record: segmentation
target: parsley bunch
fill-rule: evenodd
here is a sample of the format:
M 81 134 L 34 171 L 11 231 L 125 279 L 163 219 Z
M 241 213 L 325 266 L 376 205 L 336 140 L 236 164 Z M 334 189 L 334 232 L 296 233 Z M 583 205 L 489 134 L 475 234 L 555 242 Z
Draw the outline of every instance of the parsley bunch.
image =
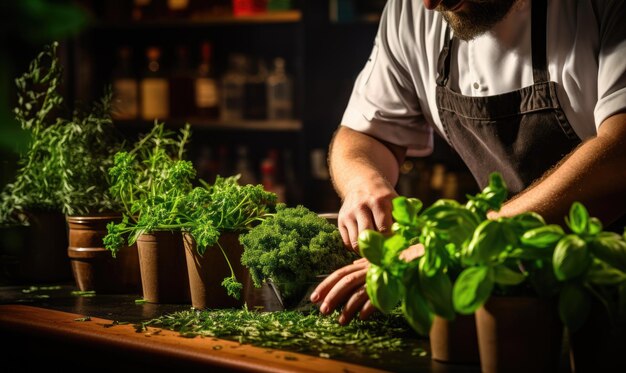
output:
M 336 227 L 303 206 L 289 208 L 280 203 L 276 208 L 276 214 L 272 217 L 267 219 L 244 235 L 240 236 L 240 240 L 244 247 L 244 253 L 241 259 L 242 264 L 248 267 L 256 286 L 260 286 L 263 281 L 270 279 L 278 286 L 284 298 L 288 299 L 297 296 L 304 288 L 307 282 L 314 281 L 316 275 L 327 273 L 352 261 L 355 257 L 352 253 L 345 249 L 339 232 Z

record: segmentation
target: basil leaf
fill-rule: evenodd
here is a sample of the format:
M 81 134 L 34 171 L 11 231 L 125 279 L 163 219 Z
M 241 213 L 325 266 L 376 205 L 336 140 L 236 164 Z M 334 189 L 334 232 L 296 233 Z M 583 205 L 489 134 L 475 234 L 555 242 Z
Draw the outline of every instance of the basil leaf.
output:
M 574 233 L 579 234 L 583 234 L 587 233 L 589 224 L 589 215 L 587 209 L 579 202 L 574 202 L 570 208 L 569 217 L 565 219 L 567 224 Z
M 366 290 L 372 304 L 377 308 L 384 313 L 389 313 L 394 309 L 400 300 L 401 296 L 401 283 L 388 272 L 381 267 L 376 265 L 371 265 L 366 276 Z
M 597 235 L 589 244 L 591 250 L 594 255 L 608 264 L 622 271 L 626 271 L 626 241 L 624 241 L 623 237 L 616 233 L 610 232 L 602 232 Z
M 565 234 L 563 230 L 560 226 L 556 225 L 548 225 L 532 229 L 526 232 L 521 236 L 520 241 L 525 245 L 537 248 L 546 248 L 551 247 L 557 243 Z
M 419 274 L 419 282 L 421 291 L 433 310 L 435 314 L 452 321 L 455 317 L 454 307 L 452 301 L 452 283 L 448 275 L 441 270 L 437 271 L 433 276 L 430 276 L 420 269 Z M 420 268 L 425 263 L 425 259 L 420 259 Z
M 383 246 L 384 248 L 385 237 L 380 233 L 374 230 L 366 229 L 361 232 L 358 237 L 358 242 L 359 250 L 362 256 L 366 258 L 371 263 L 377 265 L 381 265 L 382 258 L 384 253 Z
M 562 321 L 569 330 L 570 332 L 574 332 L 580 328 L 586 321 L 591 309 L 591 298 L 587 291 L 579 285 L 573 284 L 565 284 L 560 293 L 559 300 L 559 314 Z
M 596 235 L 603 231 L 603 226 L 600 220 L 592 216 L 589 220 L 588 233 L 592 235 Z
M 498 265 L 493 267 L 494 273 L 494 281 L 499 284 L 506 285 L 517 285 L 524 281 L 526 277 L 524 274 L 514 271 L 504 265 Z
M 421 335 L 427 335 L 430 330 L 432 322 L 432 315 L 425 300 L 422 296 L 419 290 L 419 285 L 417 282 L 413 282 L 407 289 L 404 299 L 402 300 L 401 309 L 404 316 L 413 329 Z
M 501 222 L 490 220 L 486 220 L 477 227 L 468 246 L 467 251 L 469 262 L 478 264 L 483 263 L 487 263 L 504 251 L 509 243 Z
M 618 269 L 611 266 L 600 260 L 594 259 L 593 263 L 590 268 L 586 275 L 586 279 L 593 284 L 604 285 L 615 285 L 626 281 L 626 274 Z
M 482 266 L 477 267 L 471 267 L 464 270 L 458 278 L 453 287 L 453 302 L 455 310 L 462 314 L 472 314 L 486 302 L 490 296 L 494 286 L 493 276 L 493 272 L 490 267 Z
M 558 242 L 554 251 L 553 258 L 553 265 L 556 278 L 562 281 L 567 280 L 580 275 L 585 272 L 591 263 L 591 257 L 585 241 L 575 235 L 567 235 Z
M 416 198 L 409 198 L 402 196 L 393 199 L 392 202 L 393 207 L 392 211 L 392 215 L 395 220 L 396 221 L 404 225 L 413 225 L 417 219 L 417 215 L 421 209 L 423 205 L 421 201 Z

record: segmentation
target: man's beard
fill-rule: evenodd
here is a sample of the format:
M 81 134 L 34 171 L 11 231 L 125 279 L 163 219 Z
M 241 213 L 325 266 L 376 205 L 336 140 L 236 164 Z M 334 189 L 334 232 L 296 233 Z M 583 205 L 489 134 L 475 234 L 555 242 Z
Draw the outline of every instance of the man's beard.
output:
M 512 6 L 517 0 L 487 0 L 475 1 L 471 0 L 465 3 L 467 10 L 453 12 L 449 11 L 450 7 L 445 4 L 451 1 L 445 1 L 437 6 L 436 10 L 442 13 L 443 17 L 453 30 L 456 37 L 463 40 L 470 40 L 488 31 L 506 16 Z M 457 1 L 452 1 L 456 5 Z

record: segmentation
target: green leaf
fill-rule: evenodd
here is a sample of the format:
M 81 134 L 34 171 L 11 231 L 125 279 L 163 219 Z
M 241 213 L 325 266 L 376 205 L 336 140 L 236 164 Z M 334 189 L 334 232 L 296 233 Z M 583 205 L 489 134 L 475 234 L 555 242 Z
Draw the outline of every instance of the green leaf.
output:
M 575 235 L 567 235 L 558 242 L 554 251 L 553 260 L 554 271 L 557 279 L 564 281 L 573 278 L 582 274 L 586 271 L 591 263 L 591 257 L 585 241 Z
M 366 276 L 366 290 L 372 304 L 377 308 L 384 313 L 389 313 L 395 308 L 400 300 L 402 294 L 401 289 L 402 284 L 387 271 L 386 271 L 381 267 L 375 265 L 371 265 Z
M 590 268 L 586 275 L 586 278 L 590 283 L 600 285 L 615 285 L 626 281 L 626 274 L 618 269 L 609 265 L 602 261 L 595 258 Z
M 504 265 L 498 265 L 493 267 L 494 273 L 494 281 L 499 284 L 506 285 L 517 285 L 523 282 L 526 278 L 526 276 L 520 272 L 514 271 Z
M 452 283 L 448 275 L 441 270 L 438 271 L 432 276 L 427 275 L 424 271 L 420 270 L 419 273 L 419 282 L 421 291 L 433 310 L 435 314 L 452 321 L 455 317 L 454 307 L 452 300 Z M 424 262 L 426 261 L 422 258 L 420 261 L 420 268 Z
M 454 285 L 453 290 L 453 302 L 455 310 L 462 314 L 472 314 L 488 300 L 494 287 L 493 272 L 491 267 L 482 266 L 466 268 L 460 275 Z
M 554 246 L 565 234 L 563 230 L 560 226 L 556 225 L 548 225 L 529 230 L 522 235 L 520 239 L 523 244 L 526 245 L 537 248 L 548 248 Z
M 360 252 L 363 257 L 367 258 L 370 263 L 377 265 L 381 265 L 382 257 L 383 259 L 385 237 L 379 232 L 370 229 L 366 229 L 361 232 L 358 237 L 358 243 Z
M 422 335 L 428 335 L 432 324 L 432 315 L 426 301 L 422 296 L 417 282 L 414 282 L 408 286 L 404 299 L 402 299 L 401 309 L 403 314 L 408 322 L 415 331 Z
M 592 253 L 594 255 L 608 264 L 622 271 L 626 271 L 626 241 L 624 241 L 623 237 L 616 233 L 610 232 L 601 232 L 590 241 L 589 246 Z
M 417 219 L 417 215 L 421 209 L 423 205 L 419 199 L 415 198 L 409 198 L 402 196 L 393 199 L 392 202 L 393 206 L 392 213 L 393 218 L 398 222 L 404 225 L 411 225 L 415 224 Z
M 561 291 L 559 298 L 559 314 L 562 321 L 569 330 L 570 332 L 574 332 L 580 328 L 584 324 L 587 319 L 591 309 L 591 297 L 585 289 L 579 285 L 575 284 L 565 284 Z
M 589 223 L 588 230 L 590 235 L 595 235 L 599 234 L 602 230 L 603 226 L 600 220 L 594 217 L 589 218 Z
M 510 243 L 508 237 L 503 227 L 503 223 L 492 220 L 486 220 L 477 227 L 467 248 L 467 257 L 470 263 L 488 263 L 505 250 Z
M 579 202 L 574 202 L 570 208 L 569 219 L 566 218 L 566 223 L 574 233 L 579 234 L 584 234 L 588 232 L 589 222 L 590 218 L 587 210 L 584 205 Z

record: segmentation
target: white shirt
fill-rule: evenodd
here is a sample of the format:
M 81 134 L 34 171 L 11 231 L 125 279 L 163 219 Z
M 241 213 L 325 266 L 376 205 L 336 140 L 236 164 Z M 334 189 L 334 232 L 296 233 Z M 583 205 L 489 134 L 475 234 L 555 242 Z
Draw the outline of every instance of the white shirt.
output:
M 432 125 L 442 128 L 436 105 L 435 94 L 438 57 L 444 43 L 445 22 L 439 13 L 425 9 L 422 0 L 389 0 L 383 13 L 371 55 L 357 78 L 341 124 L 389 142 L 408 147 L 408 156 L 425 156 L 433 150 Z M 576 133 L 583 140 L 595 136 L 602 122 L 615 113 L 626 110 L 626 2 L 621 0 L 548 0 L 547 55 L 550 80 L 558 83 L 558 97 L 566 117 Z M 490 96 L 515 90 L 533 84 L 531 56 L 531 29 L 530 0 L 519 0 L 512 8 L 508 15 L 489 32 L 470 41 L 455 42 L 452 53 L 449 87 L 456 92 L 469 96 Z

